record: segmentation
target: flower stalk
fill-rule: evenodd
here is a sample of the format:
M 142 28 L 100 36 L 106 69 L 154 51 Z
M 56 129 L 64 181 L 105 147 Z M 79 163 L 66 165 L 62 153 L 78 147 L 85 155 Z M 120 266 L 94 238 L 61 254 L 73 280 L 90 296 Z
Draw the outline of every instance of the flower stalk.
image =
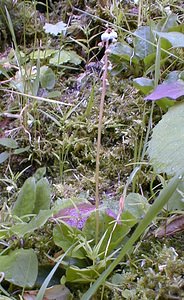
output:
M 107 28 L 105 32 L 103 34 L 102 33 L 100 46 L 106 47 L 105 48 L 105 53 L 103 59 L 103 66 L 102 87 L 102 92 L 101 96 L 99 112 L 98 131 L 97 143 L 96 162 L 96 169 L 95 180 L 96 184 L 95 193 L 96 216 L 96 244 L 98 243 L 99 227 L 99 205 L 100 201 L 99 194 L 99 181 L 100 161 L 101 140 L 102 131 L 103 115 L 104 108 L 104 104 L 106 93 L 108 81 L 107 78 L 109 62 L 108 60 L 108 56 L 109 50 L 108 52 L 109 43 L 111 42 L 115 42 L 117 37 L 117 33 L 113 30 L 109 28 Z

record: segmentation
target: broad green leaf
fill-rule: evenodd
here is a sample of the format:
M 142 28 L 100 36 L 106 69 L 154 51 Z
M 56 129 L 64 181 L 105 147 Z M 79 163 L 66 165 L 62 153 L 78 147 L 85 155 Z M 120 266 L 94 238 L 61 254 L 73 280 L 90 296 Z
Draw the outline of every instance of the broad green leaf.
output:
M 183 130 L 184 118 L 184 103 L 178 103 L 170 108 L 168 112 L 164 115 L 161 121 L 157 124 L 153 130 L 152 136 L 150 141 L 148 145 L 148 153 L 150 161 L 154 168 L 157 173 L 165 172 L 169 175 L 173 175 L 184 170 L 184 150 L 183 152 L 184 146 Z
M 47 221 L 52 215 L 52 211 L 50 210 L 41 210 L 38 215 L 32 218 L 32 220 L 28 223 L 23 223 L 17 224 L 11 227 L 10 230 L 11 235 L 12 233 L 15 234 L 21 238 L 24 237 L 25 234 L 33 232 L 37 229 L 40 229 Z
M 156 27 L 157 31 L 168 32 L 166 31 L 170 31 L 172 30 L 173 32 L 172 27 L 177 26 L 178 26 L 178 16 L 176 14 L 172 13 L 166 17 L 161 18 L 161 19 L 156 25 Z
M 64 252 L 66 252 L 75 242 L 79 242 L 79 238 L 82 234 L 82 232 L 76 228 L 74 227 L 72 227 L 67 224 L 63 222 L 59 225 L 58 225 L 54 228 L 53 235 L 54 241 L 57 246 L 61 247 Z M 72 257 L 80 258 L 82 259 L 86 257 L 86 253 L 82 247 L 82 246 L 75 250 L 72 249 L 72 252 L 68 254 Z
M 124 210 L 122 214 L 121 215 L 121 219 L 120 219 L 122 223 L 123 224 L 127 225 L 130 228 L 134 226 L 139 221 L 137 217 L 134 216 L 136 215 L 134 215 L 128 210 Z
M 180 182 L 182 183 L 179 183 L 178 187 L 169 200 L 166 207 L 167 209 L 167 210 L 171 211 L 178 210 L 184 210 L 184 181 Z
M 45 88 L 49 90 L 53 89 L 53 88 L 55 85 L 56 80 L 55 79 L 55 75 L 51 68 L 50 68 L 46 66 L 42 66 L 40 69 L 40 80 L 42 88 Z
M 155 69 L 155 62 L 156 52 L 152 53 L 146 56 L 143 61 L 144 61 L 144 67 L 146 71 L 146 75 L 150 73 L 150 69 L 152 68 Z
M 156 33 L 159 37 L 167 39 L 171 44 L 173 48 L 175 48 L 184 47 L 184 34 L 179 32 L 157 32 L 156 30 Z
M 79 65 L 82 61 L 81 57 L 74 51 L 69 51 L 70 59 L 70 63 L 74 64 L 75 65 Z
M 24 183 L 20 191 L 17 199 L 14 206 L 13 210 L 13 214 L 18 216 L 21 217 L 28 214 L 32 214 L 35 206 L 36 196 L 36 187 L 35 178 L 33 177 L 29 177 Z
M 133 79 L 133 83 L 135 87 L 145 94 L 146 94 L 152 90 L 154 86 L 154 81 L 150 79 L 143 77 L 139 77 L 141 78 L 137 78 Z
M 91 245 L 95 246 L 95 239 L 94 239 L 96 231 L 96 219 L 95 214 L 96 216 L 96 211 L 93 211 L 90 216 L 87 220 L 84 226 L 82 231 L 87 239 L 88 240 L 93 240 L 92 244 Z M 108 228 L 109 226 L 110 221 L 111 222 L 116 220 L 114 219 L 108 215 L 107 216 L 106 209 L 105 210 L 104 208 L 99 210 L 99 234 L 98 236 L 100 240 Z
M 138 62 L 137 58 L 134 57 L 134 53 L 133 48 L 128 45 L 129 44 L 123 43 L 118 42 L 118 43 L 113 44 L 109 46 L 110 55 L 113 62 L 116 63 L 120 62 L 125 61 L 136 63 L 138 63 Z
M 99 271 L 97 266 L 90 266 L 92 267 L 82 268 L 82 269 L 75 266 L 70 266 L 72 267 L 67 268 L 66 275 L 66 280 L 67 282 L 84 283 L 90 283 L 95 279 L 98 277 L 98 271 Z M 96 267 L 96 269 L 94 268 Z
M 162 49 L 167 50 L 169 50 L 171 47 L 171 42 L 170 44 L 169 40 L 161 38 L 161 42 L 160 47 L 161 45 L 161 58 L 164 59 L 163 62 L 165 65 L 165 58 L 169 56 L 169 54 L 162 50 Z
M 99 243 L 101 243 L 101 245 L 98 252 L 103 254 L 98 256 L 102 259 L 104 255 L 104 251 L 106 251 L 106 255 L 108 255 L 116 249 L 121 243 L 130 230 L 131 226 L 128 225 L 130 224 L 124 223 L 123 222 L 118 224 L 115 219 L 111 217 L 107 214 L 105 210 L 101 211 L 99 211 Z M 92 212 L 90 216 L 87 220 L 84 226 L 82 231 L 85 236 L 86 240 L 91 240 L 93 241 L 89 244 L 93 247 L 95 246 L 95 239 L 94 239 L 96 231 L 96 221 L 95 212 Z M 108 244 L 108 249 L 107 247 Z
M 135 50 L 135 54 L 142 59 L 143 59 L 147 56 L 156 51 L 154 46 L 149 43 L 150 42 L 154 43 L 155 42 L 153 33 L 150 27 L 151 26 L 140 26 L 134 33 L 140 37 L 135 37 L 134 44 Z
M 13 149 L 17 148 L 18 146 L 17 142 L 11 138 L 0 138 L 0 145 L 4 146 L 8 148 Z
M 177 25 L 172 27 L 172 28 L 169 29 L 170 32 L 179 32 L 184 33 L 184 24 L 182 23 L 178 24 L 177 22 Z M 156 30 L 159 31 L 161 30 Z
M 70 56 L 69 51 L 63 50 L 61 50 L 57 52 L 54 56 L 55 57 L 50 58 L 49 63 L 54 65 L 57 66 L 59 65 L 67 62 L 70 61 Z
M 125 202 L 124 211 L 128 211 L 137 219 L 141 219 L 147 212 L 150 206 L 146 198 L 141 195 L 137 193 L 131 193 L 126 197 Z
M 33 250 L 31 249 L 26 250 L 22 249 L 18 249 L 18 250 L 13 251 L 8 255 L 4 255 L 0 256 L 0 272 L 4 272 L 5 274 L 5 279 L 11 283 L 21 287 L 25 287 L 32 288 L 36 280 L 38 272 L 38 264 L 37 257 Z
M 50 208 L 51 195 L 51 191 L 49 181 L 48 182 L 47 178 L 41 178 L 36 184 L 36 196 L 35 207 L 33 211 L 33 213 L 34 213 L 38 214 L 40 210 L 46 210 Z
M 10 154 L 6 151 L 1 153 L 0 154 L 0 164 L 7 160 L 10 156 Z
M 174 101 L 169 100 L 171 99 L 166 98 L 162 98 L 162 99 L 156 101 L 156 104 L 164 111 L 162 112 L 167 112 L 169 108 L 175 105 Z

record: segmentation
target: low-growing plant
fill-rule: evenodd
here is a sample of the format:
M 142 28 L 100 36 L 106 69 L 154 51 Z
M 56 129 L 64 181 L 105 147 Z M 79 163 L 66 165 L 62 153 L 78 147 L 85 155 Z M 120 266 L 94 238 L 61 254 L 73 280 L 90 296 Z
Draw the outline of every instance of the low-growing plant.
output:
M 0 291 L 8 297 L 9 293 L 5 291 L 4 286 L 10 284 L 9 291 L 13 291 L 19 287 L 26 289 L 36 288 L 44 265 L 51 264 L 39 283 L 40 292 L 34 291 L 37 300 L 47 297 L 47 288 L 56 274 L 56 281 L 62 289 L 62 295 L 66 300 L 72 295 L 67 287 L 72 288 L 76 284 L 80 284 L 80 299 L 87 300 L 99 293 L 102 300 L 104 295 L 104 288 L 111 287 L 112 274 L 118 265 L 121 273 L 124 272 L 124 265 L 129 266 L 126 258 L 136 252 L 140 245 L 134 245 L 146 231 L 161 211 L 166 208 L 168 213 L 178 210 L 183 211 L 183 167 L 182 158 L 183 136 L 182 132 L 183 114 L 183 103 L 174 103 L 166 98 L 176 99 L 183 95 L 183 73 L 179 70 L 170 73 L 171 67 L 178 68 L 178 61 L 183 61 L 178 48 L 183 46 L 183 42 L 178 39 L 183 36 L 183 27 L 178 24 L 176 15 L 171 14 L 157 22 L 150 22 L 149 26 L 141 26 L 132 33 L 125 30 L 133 38 L 120 42 L 116 42 L 117 33 L 108 27 L 101 37 L 105 52 L 102 71 L 102 80 L 101 99 L 98 120 L 94 122 L 98 132 L 97 143 L 95 134 L 91 143 L 97 145 L 95 185 L 96 183 L 96 206 L 86 200 L 87 194 L 83 197 L 54 198 L 49 181 L 45 176 L 46 172 L 45 168 L 38 169 L 35 174 L 25 180 L 14 203 L 4 205 L 0 213 L 0 271 L 2 275 L 0 279 Z M 92 113 L 92 107 L 96 105 L 95 98 L 95 79 L 88 103 L 83 109 L 84 114 L 78 115 L 78 108 L 84 99 L 73 105 L 57 100 L 47 98 L 50 92 L 55 92 L 56 79 L 59 67 L 72 69 L 72 65 L 78 68 L 82 60 L 78 54 L 63 43 L 59 50 L 52 47 L 32 51 L 29 55 L 20 52 L 15 36 L 12 22 L 9 14 L 6 9 L 7 18 L 15 49 L 12 59 L 16 60 L 16 73 L 12 77 L 3 64 L 2 73 L 8 80 L 9 87 L 14 89 L 13 94 L 23 97 L 25 101 L 21 102 L 21 109 L 30 108 L 29 101 L 33 99 L 36 103 L 33 108 L 35 121 L 39 114 L 43 116 L 57 128 L 57 135 L 51 132 L 52 138 L 50 155 L 56 158 L 63 184 L 64 167 L 71 149 L 75 151 L 78 146 L 85 145 L 87 134 L 79 139 L 78 132 L 87 127 L 87 121 Z M 167 111 L 160 122 L 154 128 L 150 139 L 152 117 L 154 112 L 152 104 L 147 134 L 144 143 L 142 138 L 141 144 L 144 150 L 139 149 L 139 161 L 135 161 L 136 165 L 128 178 L 118 204 L 115 204 L 116 210 L 109 209 L 114 198 L 106 196 L 106 203 L 102 203 L 99 190 L 100 182 L 101 144 L 103 129 L 105 100 L 111 92 L 108 88 L 108 70 L 111 75 L 120 76 L 142 76 L 134 79 L 134 85 L 146 96 L 145 100 L 159 100 L 158 105 Z M 149 163 L 153 166 L 154 174 L 163 183 L 159 195 L 155 197 L 154 191 L 151 187 L 151 201 L 143 196 L 145 191 L 140 188 L 141 193 L 130 193 L 130 186 L 141 168 L 146 153 L 149 157 Z M 0 138 L 0 145 L 9 149 L 0 156 L 2 162 L 21 151 L 15 141 L 10 138 Z M 71 41 L 81 46 L 86 52 L 86 62 L 90 61 L 91 54 L 96 47 L 90 49 L 90 43 L 98 34 L 91 37 L 90 25 L 82 29 L 86 35 L 86 40 Z M 68 29 L 66 24 L 62 22 L 53 24 L 48 22 L 45 26 L 45 32 L 50 36 L 64 35 Z M 142 1 L 139 3 L 138 25 L 141 24 Z M 38 97 L 40 89 L 44 89 L 47 93 L 46 98 Z M 44 107 L 36 106 L 38 101 L 54 106 Z M 135 293 L 131 294 L 123 292 L 122 297 L 134 297 Z M 68 110 L 63 112 L 58 105 L 69 106 Z M 40 139 L 44 131 L 39 131 Z M 165 182 L 161 174 L 166 174 Z M 35 129 L 35 140 L 37 137 L 37 130 Z M 72 119 L 73 113 L 78 116 Z M 56 145 L 54 153 L 52 145 Z M 165 83 L 158 84 L 165 79 Z
M 0 145 L 6 148 L 6 151 L 0 153 L 0 164 L 1 164 L 8 159 L 10 159 L 12 155 L 17 155 L 25 152 L 29 150 L 30 147 L 28 146 L 24 148 L 20 148 L 19 149 L 18 144 L 14 139 L 10 138 L 0 138 Z

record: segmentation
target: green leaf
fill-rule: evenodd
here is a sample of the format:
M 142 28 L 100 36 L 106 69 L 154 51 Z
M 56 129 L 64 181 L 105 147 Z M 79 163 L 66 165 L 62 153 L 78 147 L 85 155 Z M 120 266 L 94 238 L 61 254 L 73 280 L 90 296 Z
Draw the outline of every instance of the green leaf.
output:
M 1 153 L 0 154 L 0 164 L 7 160 L 10 156 L 10 154 L 6 151 Z
M 17 216 L 21 217 L 28 214 L 32 214 L 35 206 L 36 196 L 36 187 L 35 178 L 33 177 L 29 177 L 24 183 L 20 191 L 17 199 L 14 206 L 13 210 L 13 214 L 17 215 Z
M 4 146 L 8 148 L 13 149 L 17 148 L 18 146 L 17 142 L 11 138 L 0 138 L 0 145 Z
M 184 34 L 179 32 L 157 32 L 156 30 L 156 33 L 159 37 L 167 39 L 171 44 L 173 48 L 175 48 L 184 47 Z
M 56 245 L 62 248 L 65 253 L 70 246 L 71 248 L 74 243 L 79 241 L 79 236 L 83 235 L 82 234 L 82 232 L 76 228 L 74 227 L 72 227 L 63 222 L 64 223 L 62 223 L 54 228 L 53 235 L 54 241 Z M 80 258 L 82 259 L 86 257 L 86 253 L 82 247 L 82 245 L 80 248 L 73 250 L 72 251 L 72 252 L 68 254 L 72 257 Z
M 146 198 L 137 193 L 129 193 L 125 200 L 125 204 L 124 209 L 125 211 L 129 211 L 136 219 L 141 219 L 145 215 L 148 210 L 150 206 Z
M 133 48 L 128 45 L 125 43 L 117 42 L 119 43 L 112 44 L 109 46 L 110 56 L 112 60 L 114 63 L 118 63 L 123 61 L 127 61 L 130 62 L 130 61 L 134 63 L 138 63 L 138 62 L 137 58 L 134 57 L 134 53 Z
M 100 259 L 101 257 L 102 259 L 104 255 L 104 251 L 106 251 L 106 255 L 108 255 L 118 247 L 121 243 L 124 238 L 128 233 L 129 232 L 131 227 L 130 224 L 126 224 L 122 222 L 122 224 L 118 224 L 115 219 L 109 216 L 106 212 L 106 210 L 100 210 L 99 213 L 99 240 L 103 239 L 100 246 L 99 253 L 102 253 L 102 258 L 99 254 Z M 94 239 L 96 232 L 96 218 L 95 216 L 96 212 L 92 212 L 90 216 L 87 220 L 84 226 L 82 231 L 85 236 L 86 240 L 91 240 L 93 241 L 89 244 L 93 247 L 95 246 L 95 239 Z M 109 246 L 108 244 L 109 240 L 110 240 Z M 108 249 L 107 250 L 107 245 L 108 245 Z M 104 235 L 105 232 L 105 237 Z
M 55 57 L 50 58 L 49 63 L 54 65 L 57 66 L 59 65 L 67 62 L 70 61 L 70 56 L 69 51 L 63 50 L 61 50 L 57 52 L 54 56 Z
M 82 61 L 81 57 L 74 51 L 69 51 L 69 53 L 68 53 L 70 56 L 70 61 L 69 59 L 70 63 L 71 63 L 75 65 L 79 65 Z
M 152 136 L 150 141 L 148 145 L 148 153 L 150 161 L 153 166 L 155 171 L 158 173 L 166 172 L 169 175 L 173 175 L 183 170 L 184 168 L 184 150 L 183 152 L 184 146 L 183 132 L 184 116 L 184 103 L 178 103 L 169 109 L 169 110 L 163 117 L 161 121 L 157 124 L 153 130 Z
M 38 168 L 34 174 L 35 175 L 33 175 L 37 183 L 46 173 L 46 167 L 40 167 L 42 168 Z
M 46 210 L 50 208 L 51 195 L 51 191 L 50 187 L 49 182 L 46 178 L 41 178 L 36 184 L 36 196 L 35 207 L 33 211 L 33 213 L 34 213 L 38 214 L 40 210 Z
M 174 26 L 178 26 L 178 18 L 177 14 L 172 13 L 166 17 L 162 17 L 158 23 L 157 22 L 156 27 L 157 31 L 163 31 L 161 32 L 171 31 Z
M 32 220 L 28 223 L 23 223 L 17 224 L 11 227 L 10 230 L 11 235 L 12 233 L 15 234 L 21 238 L 25 236 L 24 235 L 35 231 L 36 229 L 40 229 L 47 221 L 52 215 L 52 211 L 50 210 L 41 210 L 38 215 L 32 218 Z
M 40 80 L 42 88 L 45 88 L 51 90 L 55 85 L 56 80 L 55 79 L 55 75 L 51 68 L 50 68 L 46 66 L 42 66 L 40 69 Z
M 154 65 L 155 63 L 156 52 L 152 53 L 146 56 L 143 61 L 144 61 L 144 67 L 147 72 L 146 71 L 146 75 L 150 73 L 149 69 L 150 71 L 150 67 L 151 68 L 155 69 Z
M 14 150 L 13 153 L 13 154 L 17 154 L 15 155 L 23 153 L 29 150 L 30 148 L 30 146 L 28 146 L 24 148 L 19 148 Z
M 135 54 L 142 59 L 143 59 L 147 56 L 156 51 L 154 46 L 149 43 L 150 42 L 154 43 L 155 42 L 153 33 L 150 27 L 151 26 L 140 26 L 134 33 L 140 37 L 135 37 L 134 44 L 135 50 Z
M 133 79 L 133 83 L 135 87 L 145 94 L 149 93 L 154 87 L 154 81 L 150 79 L 143 77 L 139 77 L 141 78 L 137 78 Z
M 0 256 L 0 272 L 4 272 L 5 274 L 5 279 L 10 282 L 18 286 L 23 287 L 32 288 L 36 280 L 38 272 L 38 264 L 37 257 L 33 250 L 31 249 L 26 250 L 22 249 L 19 249 L 12 252 L 8 255 L 4 255 Z
M 179 183 L 178 187 L 169 200 L 167 204 L 166 209 L 170 211 L 179 210 L 184 210 L 184 181 L 180 182 L 182 183 Z
M 82 269 L 75 266 L 70 266 L 72 267 L 67 268 L 66 275 L 66 281 L 69 282 L 73 282 L 78 283 L 76 282 L 83 283 L 90 283 L 95 279 L 98 277 L 98 272 L 97 267 L 98 269 L 97 265 L 95 270 L 95 266 L 88 267 L 86 268 L 82 268 Z
M 120 219 L 122 223 L 123 224 L 127 225 L 130 228 L 134 226 L 139 221 L 137 217 L 134 216 L 136 215 L 134 215 L 128 210 L 124 210 L 121 216 L 121 219 Z

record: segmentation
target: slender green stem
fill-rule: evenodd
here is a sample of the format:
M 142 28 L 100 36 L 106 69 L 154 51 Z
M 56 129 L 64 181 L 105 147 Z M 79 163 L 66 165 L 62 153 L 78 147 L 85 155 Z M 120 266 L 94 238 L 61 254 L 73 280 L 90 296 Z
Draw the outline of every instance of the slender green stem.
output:
M 95 199 L 96 211 L 96 243 L 98 242 L 99 224 L 99 214 L 98 210 L 99 206 L 99 178 L 100 158 L 101 140 L 102 126 L 103 114 L 104 106 L 104 102 L 106 93 L 107 81 L 108 61 L 108 55 L 106 51 L 105 50 L 104 61 L 104 69 L 103 73 L 102 90 L 101 98 L 100 103 L 99 119 L 98 128 L 97 148 L 96 159 L 96 173 L 95 177 L 96 187 Z M 105 49 L 109 48 L 108 47 L 108 40 L 105 44 Z

